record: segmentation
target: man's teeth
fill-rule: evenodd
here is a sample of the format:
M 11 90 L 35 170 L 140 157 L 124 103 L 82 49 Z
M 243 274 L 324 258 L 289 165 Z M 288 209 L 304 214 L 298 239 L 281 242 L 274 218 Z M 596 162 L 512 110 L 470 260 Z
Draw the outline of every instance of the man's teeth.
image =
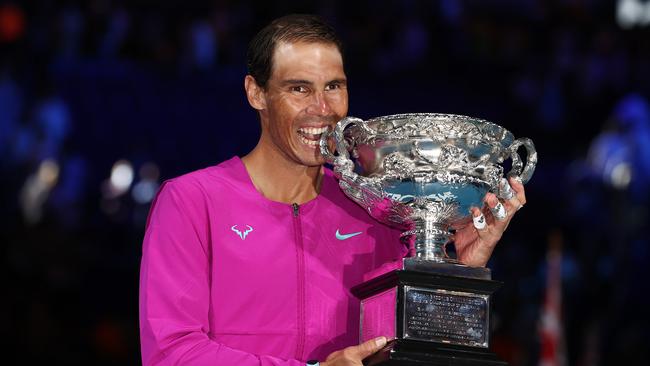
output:
M 311 127 L 305 127 L 298 130 L 301 142 L 308 145 L 313 146 L 318 146 L 320 138 L 322 133 L 328 131 L 328 127 L 315 128 Z
M 307 127 L 305 128 L 300 128 L 299 131 L 300 132 L 304 134 L 319 135 L 327 131 L 328 129 L 328 127 L 315 128 L 311 127 Z
M 305 144 L 313 146 L 317 146 L 319 144 L 319 140 L 312 140 L 308 139 L 301 135 L 300 136 L 301 142 Z

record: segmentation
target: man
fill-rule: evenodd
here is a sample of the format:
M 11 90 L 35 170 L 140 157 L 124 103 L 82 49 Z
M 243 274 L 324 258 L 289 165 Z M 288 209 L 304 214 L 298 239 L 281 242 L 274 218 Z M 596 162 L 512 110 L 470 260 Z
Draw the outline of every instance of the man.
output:
M 140 309 L 143 365 L 305 365 L 305 360 L 320 360 L 326 366 L 361 365 L 361 360 L 380 349 L 387 342 L 384 337 L 358 345 L 359 304 L 348 290 L 363 280 L 364 274 L 405 256 L 409 250 L 399 244 L 399 232 L 376 222 L 360 207 L 344 196 L 330 170 L 324 168 L 317 142 L 321 134 L 347 114 L 348 96 L 340 43 L 331 28 L 317 17 L 294 15 L 277 19 L 257 34 L 249 46 L 247 74 L 244 81 L 248 101 L 259 113 L 262 132 L 257 146 L 247 155 L 165 182 L 153 205 L 145 236 L 141 274 Z M 488 211 L 472 210 L 480 231 L 471 226 L 457 233 L 455 240 L 460 260 L 470 265 L 484 266 L 517 207 L 525 203 L 523 186 L 515 181 L 510 181 L 517 196 L 501 205 L 493 194 L 485 198 L 500 220 Z

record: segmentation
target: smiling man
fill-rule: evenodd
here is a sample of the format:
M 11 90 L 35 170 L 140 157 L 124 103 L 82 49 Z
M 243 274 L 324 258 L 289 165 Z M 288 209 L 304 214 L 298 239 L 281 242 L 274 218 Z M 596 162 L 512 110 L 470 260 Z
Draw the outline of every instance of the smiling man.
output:
M 140 285 L 140 319 L 143 365 L 314 365 L 319 363 L 326 366 L 361 365 L 361 360 L 379 350 L 387 342 L 384 337 L 357 345 L 359 333 L 359 303 L 350 293 L 350 288 L 364 280 L 364 274 L 405 257 L 410 251 L 399 243 L 399 232 L 376 222 L 360 207 L 344 196 L 330 170 L 325 168 L 317 146 L 320 135 L 348 113 L 348 94 L 340 42 L 331 27 L 315 16 L 291 15 L 276 20 L 260 31 L 249 45 L 247 74 L 244 84 L 250 105 L 259 112 L 262 133 L 257 146 L 243 158 L 235 157 L 216 166 L 197 171 L 165 182 L 152 207 L 145 234 Z M 501 204 L 493 195 L 485 198 L 496 215 L 474 209 L 478 229 L 471 226 L 455 235 L 460 260 L 471 265 L 485 265 L 517 207 L 526 203 L 521 183 L 510 181 L 517 196 Z
M 249 102 L 259 113 L 262 127 L 262 134 L 256 148 L 242 159 L 256 188 L 266 197 L 275 201 L 301 204 L 315 198 L 318 194 L 322 176 L 321 167 L 324 161 L 319 151 L 319 136 L 347 114 L 348 106 L 347 84 L 341 52 L 335 43 L 309 42 L 309 38 L 298 39 L 293 42 L 291 38 L 277 41 L 270 76 L 255 75 L 254 67 L 249 66 L 251 74 L 245 77 L 245 86 Z M 253 50 L 252 59 L 256 58 Z

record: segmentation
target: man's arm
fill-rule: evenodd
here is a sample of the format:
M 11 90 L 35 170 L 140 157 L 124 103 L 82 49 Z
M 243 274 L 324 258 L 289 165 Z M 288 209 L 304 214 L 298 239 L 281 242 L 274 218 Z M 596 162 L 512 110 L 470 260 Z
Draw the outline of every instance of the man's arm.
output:
M 256 365 L 304 366 L 303 362 L 296 360 L 284 360 L 276 357 L 256 355 L 231 348 L 210 339 L 207 334 L 210 328 L 208 317 L 210 298 L 209 250 L 207 224 L 193 219 L 193 214 L 202 210 L 202 202 L 194 202 L 180 193 L 173 183 L 165 183 L 153 204 L 145 234 L 140 279 L 140 324 L 142 359 L 144 365 Z

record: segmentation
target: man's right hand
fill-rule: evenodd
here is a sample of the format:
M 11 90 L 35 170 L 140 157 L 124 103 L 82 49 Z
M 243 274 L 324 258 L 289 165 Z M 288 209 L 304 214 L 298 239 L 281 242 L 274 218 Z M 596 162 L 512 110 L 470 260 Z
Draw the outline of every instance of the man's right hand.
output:
M 332 353 L 327 357 L 326 361 L 319 364 L 322 366 L 363 366 L 362 360 L 378 351 L 386 345 L 387 341 L 386 337 L 379 337 L 365 342 L 357 346 L 352 346 Z

